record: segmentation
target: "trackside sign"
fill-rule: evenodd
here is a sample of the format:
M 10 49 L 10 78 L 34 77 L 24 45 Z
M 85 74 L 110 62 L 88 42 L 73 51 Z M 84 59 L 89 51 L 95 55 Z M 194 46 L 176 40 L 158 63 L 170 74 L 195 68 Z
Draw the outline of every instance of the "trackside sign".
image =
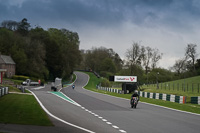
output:
M 117 82 L 137 82 L 137 76 L 114 76 L 114 81 Z

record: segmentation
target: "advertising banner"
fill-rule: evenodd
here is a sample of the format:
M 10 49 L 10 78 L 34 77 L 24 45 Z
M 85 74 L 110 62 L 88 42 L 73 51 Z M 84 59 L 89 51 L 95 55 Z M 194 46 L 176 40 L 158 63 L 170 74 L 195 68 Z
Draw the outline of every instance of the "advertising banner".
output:
M 117 82 L 137 82 L 137 76 L 114 76 L 114 81 Z

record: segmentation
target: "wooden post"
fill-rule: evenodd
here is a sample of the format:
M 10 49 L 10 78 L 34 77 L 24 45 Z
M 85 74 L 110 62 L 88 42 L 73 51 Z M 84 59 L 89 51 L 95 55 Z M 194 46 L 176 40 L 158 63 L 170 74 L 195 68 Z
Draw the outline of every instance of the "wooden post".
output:
M 3 76 L 3 72 L 0 72 L 0 82 L 2 85 Z

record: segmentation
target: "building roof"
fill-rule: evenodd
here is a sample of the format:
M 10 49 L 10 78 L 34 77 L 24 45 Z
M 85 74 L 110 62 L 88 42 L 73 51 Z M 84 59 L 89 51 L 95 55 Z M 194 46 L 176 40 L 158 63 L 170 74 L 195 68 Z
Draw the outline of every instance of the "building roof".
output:
M 15 64 L 15 63 L 11 57 L 9 56 L 4 55 L 0 55 L 0 58 L 3 60 L 0 60 L 0 64 L 5 64 L 3 63 L 8 64 Z M 3 62 L 2 63 L 2 61 L 3 61 Z

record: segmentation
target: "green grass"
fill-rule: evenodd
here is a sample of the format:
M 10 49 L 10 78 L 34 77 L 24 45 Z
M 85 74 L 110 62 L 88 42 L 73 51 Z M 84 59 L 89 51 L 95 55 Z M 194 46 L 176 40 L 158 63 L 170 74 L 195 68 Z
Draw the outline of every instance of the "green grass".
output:
M 101 82 L 101 78 L 97 78 L 93 73 L 89 72 L 84 72 L 89 75 L 90 79 L 88 83 L 85 87 L 85 88 L 89 90 L 96 91 L 97 89 L 96 90 L 96 85 L 97 85 Z
M 158 105 L 171 108 L 189 112 L 196 113 L 200 114 L 200 105 L 192 104 L 183 104 L 175 103 L 167 101 L 160 100 L 156 99 L 152 99 L 148 98 L 140 97 L 140 101 L 149 103 Z M 120 94 L 104 91 L 96 89 L 96 85 L 101 81 L 101 79 L 96 77 L 93 73 L 89 72 L 85 72 L 90 76 L 90 79 L 88 83 L 84 88 L 86 88 L 86 89 L 100 93 L 106 94 L 118 97 L 129 99 L 131 98 L 131 94 Z
M 11 124 L 15 124 L 32 125 L 49 126 L 53 126 L 47 115 L 42 109 L 34 97 L 35 96 L 29 95 L 23 95 L 13 94 L 9 94 L 0 98 L 0 123 Z
M 158 90 L 155 84 L 147 85 L 145 85 L 141 86 L 142 90 L 147 91 L 145 92 L 164 93 L 169 94 L 173 94 L 181 96 L 189 96 L 187 97 L 196 96 L 200 96 L 200 76 L 195 76 L 197 77 L 193 77 L 179 80 L 168 82 L 163 83 L 159 83 L 159 88 Z

